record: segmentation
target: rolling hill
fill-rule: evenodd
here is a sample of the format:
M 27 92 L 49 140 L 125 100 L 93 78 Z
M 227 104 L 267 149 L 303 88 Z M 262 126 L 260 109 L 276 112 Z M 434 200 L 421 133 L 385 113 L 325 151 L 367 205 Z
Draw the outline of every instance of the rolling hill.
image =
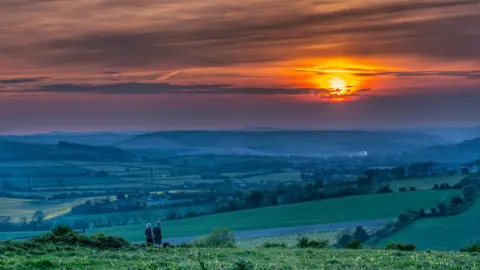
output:
M 307 131 L 177 131 L 146 133 L 132 138 L 116 145 L 116 146 L 127 149 L 173 149 L 185 154 L 236 154 L 281 155 L 328 156 L 337 155 L 348 155 L 363 151 L 374 152 L 386 154 L 399 152 L 436 145 L 445 142 L 437 136 L 418 133 L 390 132 L 346 131 L 316 131 L 309 130 Z
M 6 161 L 9 160 L 43 160 L 47 159 L 60 160 L 78 160 L 101 161 L 129 161 L 132 157 L 128 152 L 118 148 L 105 146 L 91 146 L 79 144 L 75 144 L 66 142 L 61 142 L 57 144 L 38 144 L 7 141 L 0 141 L 0 160 Z

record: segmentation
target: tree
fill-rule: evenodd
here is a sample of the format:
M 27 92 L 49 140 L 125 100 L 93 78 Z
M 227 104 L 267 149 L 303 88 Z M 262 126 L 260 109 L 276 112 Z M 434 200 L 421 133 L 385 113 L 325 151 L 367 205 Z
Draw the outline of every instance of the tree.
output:
M 37 210 L 32 216 L 32 222 L 37 226 L 42 224 L 46 216 L 42 210 Z
M 465 199 L 467 200 L 471 200 L 475 199 L 475 198 L 478 194 L 478 190 L 477 186 L 473 184 L 469 184 L 462 189 L 462 193 Z
M 353 233 L 353 238 L 357 240 L 358 240 L 363 243 L 367 241 L 369 238 L 369 234 L 367 232 L 363 227 L 359 226 L 356 229 L 354 235 Z
M 258 207 L 262 206 L 264 199 L 264 194 L 259 190 L 253 190 L 246 196 L 245 201 L 248 207 Z
M 361 187 L 369 187 L 373 182 L 373 178 L 369 177 L 366 175 L 361 175 L 357 177 L 356 181 L 358 186 Z

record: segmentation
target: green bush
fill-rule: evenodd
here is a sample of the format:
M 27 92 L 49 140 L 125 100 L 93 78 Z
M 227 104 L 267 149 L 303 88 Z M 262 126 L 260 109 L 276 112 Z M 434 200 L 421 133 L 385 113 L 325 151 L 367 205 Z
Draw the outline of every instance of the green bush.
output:
M 412 251 L 416 249 L 416 246 L 412 244 L 393 243 L 389 243 L 386 247 L 387 250 L 395 250 L 408 251 Z
M 299 248 L 324 248 L 328 247 L 329 243 L 329 241 L 324 239 L 317 239 L 311 240 L 304 236 L 301 236 L 297 238 L 297 245 L 295 245 Z
M 461 252 L 480 252 L 480 243 L 474 243 L 464 248 L 460 249 Z
M 261 245 L 262 248 L 286 248 L 287 246 L 286 244 L 282 242 L 283 243 L 281 243 L 266 242 Z
M 72 228 L 67 225 L 62 224 L 55 227 L 51 230 L 51 234 L 55 236 L 64 236 L 73 234 L 77 234 L 76 233 Z
M 351 240 L 346 247 L 348 249 L 362 249 L 363 247 L 363 245 L 361 241 L 356 239 L 352 240 Z
M 193 243 L 194 246 L 198 247 L 221 248 L 227 248 L 234 247 L 235 245 L 235 240 L 233 232 L 226 228 L 217 228 L 213 230 L 213 232 L 206 236 L 196 239 Z
M 62 244 L 72 246 L 80 246 L 103 249 L 118 249 L 130 247 L 131 245 L 128 241 L 121 237 L 112 236 L 108 236 L 104 234 L 96 234 L 92 236 L 81 235 L 74 231 L 69 227 L 65 225 L 60 225 L 53 229 L 51 233 L 47 233 L 41 236 L 34 238 L 30 241 L 25 242 L 24 245 L 30 242 L 38 244 L 45 244 L 49 243 L 54 244 Z
M 231 270 L 251 270 L 255 269 L 255 268 L 252 262 L 248 260 L 241 259 L 236 261 L 232 264 Z

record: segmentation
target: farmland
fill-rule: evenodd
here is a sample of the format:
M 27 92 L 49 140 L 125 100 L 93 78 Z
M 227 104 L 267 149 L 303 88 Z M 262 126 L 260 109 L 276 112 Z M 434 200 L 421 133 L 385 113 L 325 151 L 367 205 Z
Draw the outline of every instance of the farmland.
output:
M 466 175 L 456 174 L 455 175 L 435 176 L 431 177 L 427 177 L 407 179 L 399 180 L 390 182 L 390 187 L 394 190 L 399 190 L 400 188 L 404 188 L 408 189 L 411 187 L 415 187 L 416 189 L 423 190 L 432 189 L 435 184 L 440 185 L 445 183 L 452 186 L 456 184 L 462 180 Z
M 480 201 L 477 201 L 470 209 L 458 215 L 418 220 L 403 230 L 382 241 L 383 244 L 393 241 L 399 242 L 412 243 L 416 245 L 419 249 L 450 250 L 456 250 L 473 242 L 480 242 L 480 236 L 479 232 L 480 224 Z
M 419 191 L 417 192 L 383 194 L 358 196 L 286 205 L 239 211 L 164 222 L 163 226 L 167 237 L 196 236 L 206 234 L 216 227 L 227 227 L 234 231 L 241 231 L 272 228 L 290 227 L 306 225 L 368 220 L 393 219 L 399 214 L 408 209 L 423 207 L 427 208 L 437 203 L 441 200 L 453 196 L 456 191 Z M 110 228 L 92 229 L 91 233 L 103 231 L 109 234 L 122 236 L 131 241 L 142 241 L 144 224 Z
M 70 199 L 62 200 L 49 201 L 39 200 L 15 199 L 7 198 L 0 198 L 0 213 L 4 216 L 9 216 L 16 221 L 19 221 L 20 218 L 25 218 L 29 219 L 36 210 L 42 209 L 47 219 L 55 217 L 66 214 L 70 211 L 72 206 L 84 203 L 85 201 L 93 198 Z

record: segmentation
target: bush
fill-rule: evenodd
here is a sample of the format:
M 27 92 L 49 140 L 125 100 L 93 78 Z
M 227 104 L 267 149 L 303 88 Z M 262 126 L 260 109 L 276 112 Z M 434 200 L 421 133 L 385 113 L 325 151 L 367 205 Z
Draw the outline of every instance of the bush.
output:
M 351 249 L 362 249 L 363 247 L 363 246 L 362 242 L 356 239 L 353 240 L 352 240 L 347 244 L 346 248 Z
M 198 247 L 221 248 L 227 248 L 234 247 L 235 245 L 235 240 L 233 232 L 226 228 L 215 228 L 209 235 L 196 239 L 193 243 L 194 246 Z
M 311 240 L 304 236 L 301 236 L 297 238 L 297 245 L 295 245 L 299 248 L 324 248 L 328 247 L 329 243 L 329 241 L 324 239 L 317 239 Z
M 416 249 L 416 246 L 412 244 L 408 244 L 394 243 L 389 243 L 386 247 L 387 250 L 395 250 L 408 251 L 412 251 Z
M 405 192 L 408 190 L 404 187 L 403 187 L 399 189 L 399 192 Z
M 64 236 L 73 234 L 77 234 L 76 233 L 71 227 L 62 224 L 55 227 L 51 230 L 51 234 L 55 236 Z
M 87 236 L 79 234 L 69 227 L 65 225 L 60 225 L 52 229 L 52 233 L 47 233 L 41 236 L 32 239 L 31 242 L 39 244 L 61 244 L 75 246 L 80 246 L 103 249 L 118 249 L 130 247 L 131 245 L 128 241 L 121 237 L 109 236 L 102 234 L 96 234 L 92 236 Z
M 252 270 L 255 268 L 252 262 L 248 260 L 240 259 L 241 260 L 236 260 L 232 265 L 231 270 Z
M 282 242 L 283 243 L 281 243 L 266 242 L 261 245 L 262 248 L 286 248 L 287 246 L 286 244 Z
M 472 244 L 464 248 L 460 249 L 461 252 L 480 252 L 480 243 L 475 243 L 473 244 Z
M 410 187 L 410 191 L 416 191 L 416 187 L 412 187 L 414 186 Z

